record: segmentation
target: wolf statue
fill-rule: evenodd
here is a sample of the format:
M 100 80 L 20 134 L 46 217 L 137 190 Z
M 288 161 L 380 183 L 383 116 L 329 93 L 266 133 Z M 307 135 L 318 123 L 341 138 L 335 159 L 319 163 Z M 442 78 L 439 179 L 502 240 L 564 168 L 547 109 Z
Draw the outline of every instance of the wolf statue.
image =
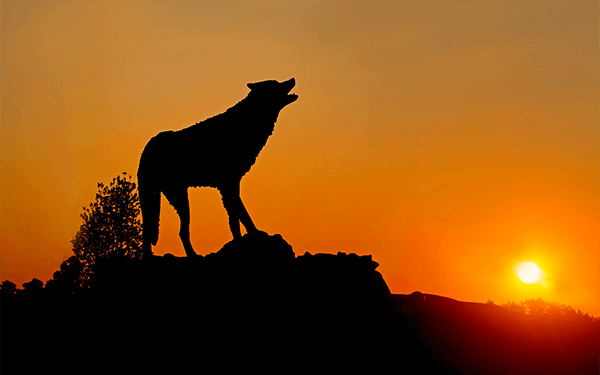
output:
M 176 210 L 180 219 L 180 230 L 179 235 L 187 256 L 196 256 L 190 241 L 190 214 L 187 187 L 213 187 L 220 191 L 223 203 L 229 218 L 229 226 L 234 239 L 241 238 L 240 220 L 248 233 L 258 232 L 240 198 L 240 179 L 248 172 L 273 131 L 279 113 L 285 106 L 297 100 L 298 96 L 290 93 L 295 84 L 294 78 L 283 82 L 272 80 L 246 84 L 251 91 L 246 97 L 225 112 L 178 131 L 164 131 L 149 140 L 142 153 L 138 170 L 138 185 L 142 220 L 143 254 L 152 254 L 152 247 L 158 241 L 161 192 Z

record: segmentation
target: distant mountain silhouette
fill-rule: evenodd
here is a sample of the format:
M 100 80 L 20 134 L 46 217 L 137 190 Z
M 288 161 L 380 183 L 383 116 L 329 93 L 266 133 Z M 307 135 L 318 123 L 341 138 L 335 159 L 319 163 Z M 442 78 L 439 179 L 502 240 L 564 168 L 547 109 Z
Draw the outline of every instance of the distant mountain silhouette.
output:
M 344 253 L 295 255 L 291 246 L 280 236 L 255 233 L 230 242 L 217 252 L 204 256 L 179 258 L 169 254 L 137 260 L 129 259 L 112 260 L 101 263 L 89 291 L 78 296 L 46 298 L 14 295 L 2 300 L 2 373 L 35 373 L 54 369 L 63 373 L 189 373 L 199 372 L 338 373 L 342 372 L 424 374 L 597 374 L 600 345 L 600 321 L 534 318 L 490 304 L 469 303 L 417 292 L 410 295 L 391 294 L 371 257 Z

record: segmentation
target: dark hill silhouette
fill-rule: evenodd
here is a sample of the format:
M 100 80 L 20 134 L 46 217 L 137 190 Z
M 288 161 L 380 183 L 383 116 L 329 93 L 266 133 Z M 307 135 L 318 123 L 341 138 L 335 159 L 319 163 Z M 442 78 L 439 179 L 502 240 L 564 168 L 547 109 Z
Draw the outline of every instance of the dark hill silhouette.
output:
M 391 294 L 372 257 L 344 253 L 295 256 L 293 249 L 281 236 L 256 233 L 230 242 L 217 252 L 204 256 L 179 258 L 169 254 L 141 259 L 113 259 L 101 263 L 89 291 L 78 295 L 44 298 L 14 294 L 2 299 L 2 372 L 34 373 L 56 369 L 63 373 L 158 373 L 221 372 L 332 373 L 346 372 L 419 374 L 423 373 L 480 374 L 596 374 L 600 347 L 600 323 L 596 320 L 551 319 L 515 313 L 496 305 L 461 302 L 448 298 L 416 292 L 410 295 Z
M 420 326 L 420 337 L 447 357 L 460 362 L 465 373 L 502 374 L 594 374 L 598 372 L 598 361 L 600 357 L 600 321 L 576 316 L 537 316 L 515 313 L 497 305 L 465 302 L 460 302 L 450 298 L 427 294 L 414 293 L 409 296 L 396 295 L 391 298 L 398 314 L 409 314 L 418 318 Z

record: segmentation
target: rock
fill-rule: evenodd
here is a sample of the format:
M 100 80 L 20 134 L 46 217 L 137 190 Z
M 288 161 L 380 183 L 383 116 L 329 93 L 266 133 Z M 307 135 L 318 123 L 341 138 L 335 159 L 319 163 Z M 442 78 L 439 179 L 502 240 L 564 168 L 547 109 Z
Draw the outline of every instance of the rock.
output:
M 207 259 L 237 263 L 244 262 L 258 263 L 274 265 L 291 261 L 295 258 L 295 254 L 291 246 L 278 234 L 271 236 L 264 232 L 260 232 L 255 234 L 246 234 L 241 239 L 233 240 L 226 244 L 216 253 L 211 253 L 206 256 Z

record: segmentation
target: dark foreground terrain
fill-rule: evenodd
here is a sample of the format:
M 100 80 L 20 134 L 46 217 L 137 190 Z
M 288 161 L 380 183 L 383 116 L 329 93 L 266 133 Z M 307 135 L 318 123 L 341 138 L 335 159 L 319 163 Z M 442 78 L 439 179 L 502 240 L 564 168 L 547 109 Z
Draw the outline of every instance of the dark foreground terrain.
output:
M 460 302 L 447 298 L 415 292 L 410 295 L 392 295 L 371 257 L 344 253 L 295 256 L 291 246 L 280 237 L 261 234 L 226 244 L 219 252 L 196 258 L 180 258 L 169 255 L 151 257 L 141 261 L 126 260 L 103 263 L 89 292 L 78 296 L 48 297 L 12 296 L 1 301 L 2 373 L 78 373 L 222 373 L 259 371 L 263 373 L 302 373 L 495 374 L 597 374 L 600 355 L 600 321 L 536 317 L 514 313 L 496 305 Z

